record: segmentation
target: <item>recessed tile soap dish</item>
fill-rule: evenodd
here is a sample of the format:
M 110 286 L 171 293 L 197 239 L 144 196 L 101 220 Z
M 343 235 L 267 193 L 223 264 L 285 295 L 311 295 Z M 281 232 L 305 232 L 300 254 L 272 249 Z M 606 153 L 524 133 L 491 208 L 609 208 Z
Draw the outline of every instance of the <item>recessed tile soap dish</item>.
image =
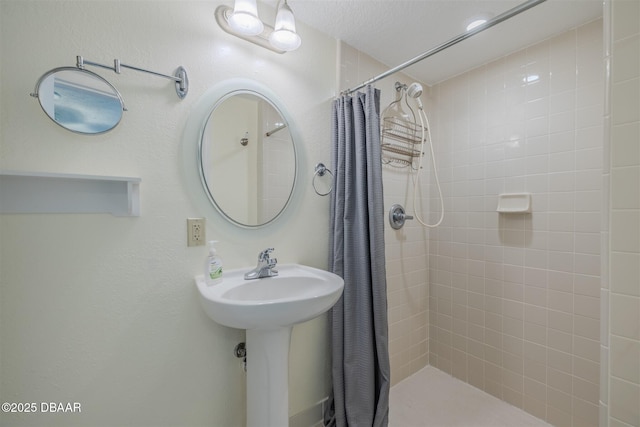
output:
M 499 194 L 497 212 L 504 213 L 531 213 L 531 193 L 509 193 L 505 194 Z

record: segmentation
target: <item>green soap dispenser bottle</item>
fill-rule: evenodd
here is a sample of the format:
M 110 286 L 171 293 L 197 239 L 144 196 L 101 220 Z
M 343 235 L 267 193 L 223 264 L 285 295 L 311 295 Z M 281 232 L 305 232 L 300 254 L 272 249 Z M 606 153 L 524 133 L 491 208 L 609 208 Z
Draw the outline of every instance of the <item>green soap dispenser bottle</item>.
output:
M 204 274 L 207 285 L 214 285 L 222 282 L 223 267 L 221 258 L 217 254 L 215 247 L 216 241 L 208 241 L 209 250 L 209 254 L 206 259 L 205 262 Z

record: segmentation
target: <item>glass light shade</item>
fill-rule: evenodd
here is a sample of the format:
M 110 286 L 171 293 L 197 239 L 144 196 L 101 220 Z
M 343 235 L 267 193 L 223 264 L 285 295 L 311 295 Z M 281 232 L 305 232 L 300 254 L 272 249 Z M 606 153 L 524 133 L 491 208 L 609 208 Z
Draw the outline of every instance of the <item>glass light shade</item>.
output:
M 285 0 L 281 7 L 279 9 L 276 18 L 274 31 L 269 36 L 269 40 L 272 45 L 277 48 L 286 51 L 291 51 L 297 49 L 301 44 L 301 38 L 296 32 L 295 19 L 292 11 Z
M 231 28 L 235 31 L 244 35 L 257 35 L 263 32 L 264 26 L 257 13 L 257 9 L 256 0 L 236 0 L 235 2 L 233 14 L 229 17 L 228 21 Z

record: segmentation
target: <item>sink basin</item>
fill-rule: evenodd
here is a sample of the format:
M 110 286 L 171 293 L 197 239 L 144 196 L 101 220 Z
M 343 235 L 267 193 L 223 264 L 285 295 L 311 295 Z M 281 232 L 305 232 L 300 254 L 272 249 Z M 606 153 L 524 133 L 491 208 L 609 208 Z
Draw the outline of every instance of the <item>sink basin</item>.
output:
M 296 264 L 277 265 L 278 276 L 251 280 L 244 280 L 244 274 L 252 268 L 225 271 L 223 282 L 209 287 L 202 276 L 195 278 L 203 307 L 208 316 L 219 324 L 240 329 L 270 329 L 289 326 L 312 319 L 329 310 L 338 300 L 342 292 L 344 283 L 342 278 L 332 273 L 314 268 Z
M 333 273 L 297 264 L 277 265 L 278 276 L 245 281 L 244 276 L 251 268 L 228 271 L 224 273 L 222 283 L 208 286 L 202 276 L 195 278 L 202 305 L 209 318 L 220 324 L 239 329 L 246 329 L 247 397 L 247 427 L 287 427 L 289 422 L 288 401 L 288 354 L 293 325 L 316 317 L 330 309 L 340 298 L 344 285 L 343 279 Z

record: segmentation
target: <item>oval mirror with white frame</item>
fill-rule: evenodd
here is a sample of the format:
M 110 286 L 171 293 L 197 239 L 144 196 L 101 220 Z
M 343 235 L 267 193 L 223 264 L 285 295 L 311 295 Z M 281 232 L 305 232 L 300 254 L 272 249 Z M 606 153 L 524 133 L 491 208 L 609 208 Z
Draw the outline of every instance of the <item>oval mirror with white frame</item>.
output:
M 230 221 L 242 227 L 254 228 L 263 226 L 273 221 L 285 210 L 291 199 L 295 184 L 297 165 L 296 150 L 286 115 L 273 100 L 257 90 L 247 89 L 237 89 L 224 94 L 214 105 L 203 126 L 199 147 L 199 162 L 201 179 L 208 197 L 219 212 Z
M 48 71 L 38 81 L 32 96 L 38 98 L 41 107 L 48 117 L 62 127 L 75 133 L 88 134 L 101 134 L 109 131 L 118 125 L 125 110 L 123 99 L 117 89 L 102 77 L 90 71 L 72 67 L 61 67 Z

